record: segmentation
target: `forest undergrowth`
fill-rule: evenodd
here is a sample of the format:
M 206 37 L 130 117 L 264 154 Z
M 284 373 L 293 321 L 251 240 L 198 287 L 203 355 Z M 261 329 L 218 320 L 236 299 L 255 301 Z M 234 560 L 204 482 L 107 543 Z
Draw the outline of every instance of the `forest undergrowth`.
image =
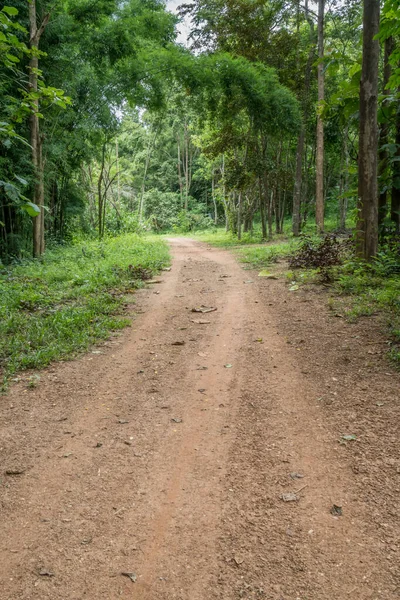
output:
M 382 320 L 383 326 L 388 335 L 388 355 L 400 368 L 400 242 L 398 238 L 389 238 L 381 244 L 381 249 L 371 263 L 366 263 L 355 258 L 353 238 L 348 235 L 337 235 L 333 232 L 321 237 L 314 234 L 304 234 L 296 239 L 285 234 L 276 237 L 273 241 L 262 243 L 257 233 L 252 236 L 245 234 L 239 245 L 235 238 L 221 230 L 200 233 L 196 237 L 212 245 L 230 248 L 247 269 L 259 269 L 266 275 L 269 270 L 284 278 L 288 282 L 290 292 L 295 293 L 302 286 L 322 285 L 330 291 L 329 308 L 338 316 L 353 322 L 362 317 L 377 317 Z
M 72 357 L 86 350 L 97 341 L 106 338 L 114 331 L 129 325 L 130 320 L 124 317 L 124 308 L 132 299 L 130 293 L 144 285 L 142 281 L 169 264 L 169 253 L 167 245 L 160 237 L 153 236 L 141 237 L 132 233 L 100 241 L 90 241 L 69 246 L 62 246 L 47 250 L 43 257 L 0 268 L 0 387 L 5 388 L 10 378 L 22 369 L 35 369 L 44 367 L 52 361 Z M 31 377 L 31 385 L 35 385 L 35 377 Z

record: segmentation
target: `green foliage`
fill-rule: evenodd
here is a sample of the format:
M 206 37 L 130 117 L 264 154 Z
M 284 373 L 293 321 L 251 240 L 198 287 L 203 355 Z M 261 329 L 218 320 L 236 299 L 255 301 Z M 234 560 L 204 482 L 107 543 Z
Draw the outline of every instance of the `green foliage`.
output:
M 129 320 L 121 316 L 126 294 L 143 284 L 137 277 L 138 268 L 156 272 L 169 264 L 168 248 L 161 239 L 140 237 L 136 235 L 125 235 L 101 242 L 87 242 L 68 247 L 59 247 L 46 253 L 41 260 L 31 261 L 0 270 L 0 368 L 4 384 L 11 375 L 22 369 L 44 367 L 54 360 L 71 357 L 87 349 L 98 340 L 106 338 L 111 332 L 129 324 Z

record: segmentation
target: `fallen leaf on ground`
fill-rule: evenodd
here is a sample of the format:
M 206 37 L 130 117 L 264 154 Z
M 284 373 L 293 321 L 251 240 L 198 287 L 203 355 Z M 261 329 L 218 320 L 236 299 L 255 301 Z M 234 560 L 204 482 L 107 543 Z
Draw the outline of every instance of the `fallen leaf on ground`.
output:
M 175 341 L 174 343 L 173 341 L 171 345 L 180 346 L 184 345 L 185 343 L 185 341 Z
M 295 291 L 299 289 L 299 285 L 295 283 L 294 283 L 289 287 L 289 291 Z
M 182 418 L 176 417 L 178 418 L 172 418 L 171 421 L 177 423 L 182 423 L 182 421 L 183 423 Z
M 129 421 L 125 419 L 119 419 L 118 422 L 120 424 L 125 424 L 129 423 Z
M 265 277 L 269 279 L 278 279 L 278 277 L 272 274 L 265 270 L 263 270 L 259 272 L 258 276 L 261 277 Z
M 229 364 L 225 364 L 224 367 L 227 368 L 232 368 L 233 365 L 228 363 Z
M 353 441 L 357 440 L 357 436 L 354 434 L 346 434 L 341 436 L 341 439 L 345 441 Z
M 133 582 L 135 583 L 137 580 L 137 575 L 133 572 L 121 572 L 121 575 L 127 577 Z

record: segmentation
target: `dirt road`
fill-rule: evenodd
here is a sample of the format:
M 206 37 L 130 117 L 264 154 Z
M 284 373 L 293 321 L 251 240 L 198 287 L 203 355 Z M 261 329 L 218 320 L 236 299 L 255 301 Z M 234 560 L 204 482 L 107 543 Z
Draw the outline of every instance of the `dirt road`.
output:
M 242 270 L 231 254 L 187 239 L 172 239 L 173 269 L 161 275 L 162 282 L 138 293 L 133 327 L 81 359 L 44 370 L 38 388 L 28 389 L 25 381 L 15 385 L 0 403 L 0 600 L 115 600 L 233 600 L 239 598 L 289 600 L 395 599 L 400 597 L 399 560 L 400 544 L 399 375 L 393 372 L 383 355 L 384 342 L 374 321 L 350 325 L 329 312 L 323 290 L 288 292 L 284 281 L 258 278 L 256 273 Z M 213 313 L 195 313 L 190 310 L 201 305 L 218 308 Z M 330 514 L 334 504 L 342 514 Z

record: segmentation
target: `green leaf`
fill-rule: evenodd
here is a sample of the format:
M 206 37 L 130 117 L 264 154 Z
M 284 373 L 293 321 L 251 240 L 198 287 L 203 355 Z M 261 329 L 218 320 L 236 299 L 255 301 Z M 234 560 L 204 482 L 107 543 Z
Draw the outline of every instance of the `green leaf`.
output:
M 21 183 L 21 184 L 25 186 L 28 185 L 28 181 L 23 178 L 17 175 L 15 175 L 15 179 Z
M 6 57 L 10 62 L 14 62 L 15 63 L 19 62 L 19 59 L 15 56 L 11 54 L 7 53 L 6 56 Z
M 4 6 L 2 10 L 2 11 L 10 16 L 14 16 L 18 15 L 18 11 L 15 7 L 5 6 Z
M 35 204 L 31 202 L 24 203 L 26 204 L 21 205 L 21 207 L 29 216 L 33 217 L 37 217 L 40 213 L 40 208 Z

